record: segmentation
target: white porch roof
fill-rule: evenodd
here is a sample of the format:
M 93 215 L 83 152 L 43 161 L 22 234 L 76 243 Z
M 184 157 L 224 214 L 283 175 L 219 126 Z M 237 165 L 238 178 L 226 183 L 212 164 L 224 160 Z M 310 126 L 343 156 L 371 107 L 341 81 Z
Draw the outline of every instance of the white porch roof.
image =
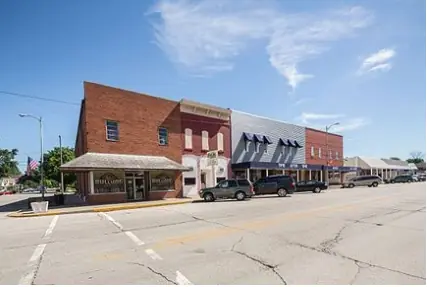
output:
M 360 161 L 362 161 L 363 162 L 358 164 L 363 168 L 384 169 L 392 169 L 386 162 L 380 159 L 376 158 L 368 158 L 370 157 L 359 156 Z M 363 163 L 366 165 L 365 167 L 363 164 Z

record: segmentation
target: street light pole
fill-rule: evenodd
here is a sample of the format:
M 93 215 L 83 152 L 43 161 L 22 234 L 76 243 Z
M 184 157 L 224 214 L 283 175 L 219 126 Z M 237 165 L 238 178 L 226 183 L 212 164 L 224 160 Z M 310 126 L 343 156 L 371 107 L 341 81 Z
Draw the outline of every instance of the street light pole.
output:
M 43 165 L 44 161 L 43 154 L 43 123 L 41 115 L 40 117 L 28 114 L 19 114 L 20 117 L 27 117 L 35 119 L 39 122 L 40 148 L 40 182 L 42 194 L 42 200 L 46 199 L 45 198 L 44 178 L 44 170 Z
M 62 167 L 63 163 L 63 159 L 62 146 L 62 138 L 60 134 L 59 137 L 60 153 L 60 164 Z M 64 178 L 62 170 L 61 173 L 61 192 L 64 193 Z
M 329 150 L 329 144 L 328 139 L 329 131 L 333 126 L 341 124 L 338 122 L 336 122 L 328 126 L 326 126 L 326 162 L 325 179 L 326 184 L 329 185 L 329 161 L 331 154 Z

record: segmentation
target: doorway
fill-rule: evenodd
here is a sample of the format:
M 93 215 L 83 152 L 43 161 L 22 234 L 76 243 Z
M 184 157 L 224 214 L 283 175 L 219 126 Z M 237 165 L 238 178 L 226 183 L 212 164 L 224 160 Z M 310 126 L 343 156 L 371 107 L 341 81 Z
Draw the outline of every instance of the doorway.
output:
M 125 176 L 126 189 L 127 199 L 130 200 L 146 200 L 145 187 L 144 173 L 126 173 Z

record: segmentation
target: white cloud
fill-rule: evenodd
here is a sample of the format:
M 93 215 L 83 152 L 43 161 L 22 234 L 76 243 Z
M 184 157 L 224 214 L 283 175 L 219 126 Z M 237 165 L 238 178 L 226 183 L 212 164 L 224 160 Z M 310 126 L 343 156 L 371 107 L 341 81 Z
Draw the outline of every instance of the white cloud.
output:
M 296 101 L 295 101 L 293 105 L 296 106 L 302 105 L 302 104 L 310 101 L 312 99 L 310 98 L 302 98 L 300 99 Z
M 325 120 L 336 119 L 344 117 L 344 115 L 340 114 L 324 114 L 306 113 L 302 113 L 299 119 L 302 123 L 307 124 L 313 121 Z
M 371 122 L 366 119 L 361 117 L 355 118 L 346 118 L 346 116 L 342 114 L 326 114 L 306 113 L 302 113 L 296 120 L 302 124 L 316 129 L 325 130 L 326 126 L 336 122 L 340 123 L 331 127 L 330 132 L 341 132 L 355 130 L 367 125 Z
M 163 0 L 151 9 L 149 14 L 157 13 L 160 19 L 154 20 L 156 43 L 169 57 L 172 61 L 196 74 L 205 73 L 210 74 L 233 69 L 233 58 L 241 54 L 243 50 L 256 40 L 260 40 L 266 43 L 266 49 L 271 65 L 282 75 L 286 78 L 290 86 L 294 89 L 302 82 L 313 77 L 310 73 L 300 73 L 297 66 L 303 62 L 319 55 L 330 49 L 328 43 L 350 36 L 356 30 L 367 26 L 371 23 L 372 15 L 362 7 L 355 7 L 344 10 L 338 10 L 313 14 L 288 14 L 281 12 L 269 1 L 235 1 L 217 0 L 213 1 Z
M 359 74 L 363 74 L 368 72 L 379 71 L 387 71 L 391 69 L 392 68 L 392 64 L 388 62 L 391 59 L 396 55 L 396 53 L 394 49 L 388 48 L 390 49 L 382 49 L 375 53 L 370 55 L 366 58 L 363 61 L 360 68 L 359 69 Z

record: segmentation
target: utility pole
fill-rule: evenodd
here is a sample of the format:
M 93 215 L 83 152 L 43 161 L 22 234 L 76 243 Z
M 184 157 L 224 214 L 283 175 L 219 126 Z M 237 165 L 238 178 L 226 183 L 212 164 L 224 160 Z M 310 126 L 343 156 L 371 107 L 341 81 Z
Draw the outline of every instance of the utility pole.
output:
M 62 144 L 62 138 L 60 134 L 59 137 L 60 153 L 60 164 L 62 167 L 63 163 L 63 159 Z M 64 193 L 64 178 L 62 170 L 61 173 L 61 192 Z
M 329 186 L 329 160 L 331 156 L 331 154 L 329 150 L 329 144 L 328 139 L 329 131 L 333 126 L 341 124 L 338 122 L 336 122 L 328 126 L 326 126 L 326 163 L 325 177 L 325 181 Z

